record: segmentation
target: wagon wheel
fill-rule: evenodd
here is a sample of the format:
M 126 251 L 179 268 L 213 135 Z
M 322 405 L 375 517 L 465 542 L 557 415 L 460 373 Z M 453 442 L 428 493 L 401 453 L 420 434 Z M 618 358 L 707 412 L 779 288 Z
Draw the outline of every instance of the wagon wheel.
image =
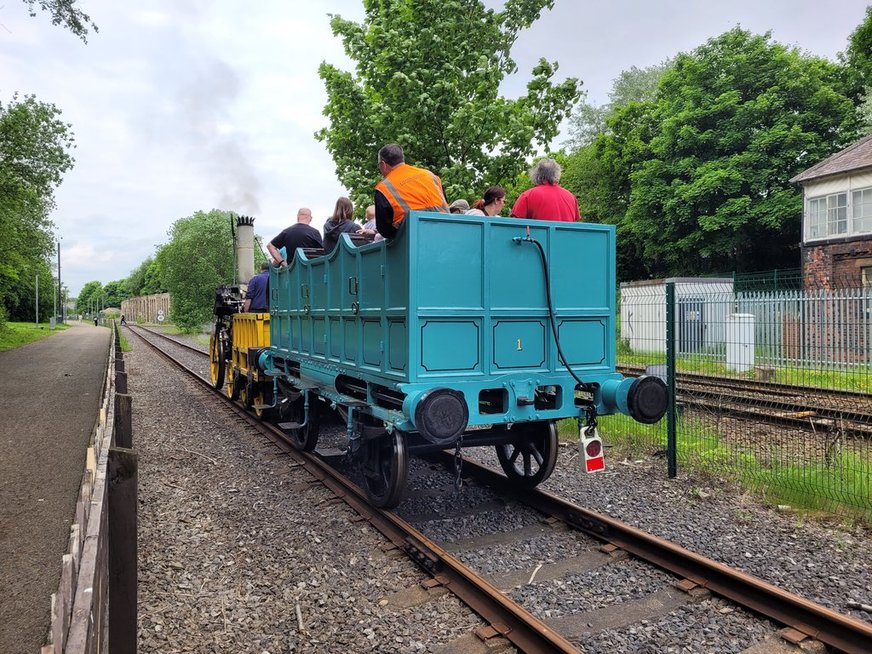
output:
M 244 377 L 240 374 L 239 379 L 239 384 L 241 388 L 240 393 L 240 398 L 243 405 L 246 410 L 252 410 L 255 402 L 256 384 L 250 376 Z
M 243 385 L 237 372 L 230 371 L 232 372 L 228 375 L 226 393 L 228 397 L 231 401 L 235 401 L 239 399 L 241 390 L 243 390 Z
M 362 442 L 358 454 L 364 489 L 369 500 L 373 505 L 383 508 L 393 508 L 399 504 L 405 490 L 408 473 L 408 459 L 405 434 L 397 429 L 389 435 L 386 431 L 382 437 L 368 439 Z
M 259 406 L 270 405 L 273 403 L 273 395 L 271 385 L 267 383 L 259 382 L 255 382 L 254 386 L 256 390 L 252 393 L 254 397 L 253 403 L 254 407 L 254 412 L 257 418 L 261 420 L 271 420 L 274 413 L 273 408 L 258 408 Z
M 226 363 L 220 342 L 218 333 L 217 331 L 210 336 L 210 365 L 211 383 L 216 390 L 220 390 L 224 384 L 225 380 L 225 369 Z
M 309 410 L 307 424 L 301 428 L 284 430 L 291 440 L 292 445 L 298 450 L 309 452 L 316 448 L 319 436 L 319 419 L 318 404 L 314 396 L 310 394 Z M 289 401 L 289 408 L 287 412 L 287 418 L 289 422 L 300 424 L 306 419 L 303 395 L 301 393 L 297 399 Z
M 506 475 L 510 480 L 528 488 L 535 487 L 550 476 L 555 468 L 558 451 L 558 435 L 555 423 L 551 421 L 517 424 L 508 432 L 509 442 L 496 446 L 496 452 L 500 463 Z

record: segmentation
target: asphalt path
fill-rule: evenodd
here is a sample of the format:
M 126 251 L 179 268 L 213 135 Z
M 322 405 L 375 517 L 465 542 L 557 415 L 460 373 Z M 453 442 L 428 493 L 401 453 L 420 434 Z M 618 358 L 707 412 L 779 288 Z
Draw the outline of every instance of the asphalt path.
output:
M 50 624 L 50 595 L 58 589 L 62 556 L 66 551 L 78 493 L 85 465 L 86 451 L 99 411 L 100 393 L 105 375 L 111 338 L 109 328 L 74 323 L 71 328 L 40 341 L 0 353 L 0 589 L 0 651 L 4 654 L 35 654 L 43 644 Z

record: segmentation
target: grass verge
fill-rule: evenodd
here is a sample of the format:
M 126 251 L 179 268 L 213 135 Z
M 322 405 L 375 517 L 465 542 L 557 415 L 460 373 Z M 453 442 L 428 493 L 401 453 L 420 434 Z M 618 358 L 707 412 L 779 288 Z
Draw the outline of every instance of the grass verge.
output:
M 844 516 L 872 526 L 872 453 L 868 450 L 846 449 L 823 461 L 788 463 L 776 457 L 764 461 L 751 450 L 738 445 L 725 442 L 714 429 L 688 420 L 680 420 L 677 430 L 677 456 L 680 470 L 732 482 L 773 505 L 788 505 L 793 509 L 808 512 Z M 666 419 L 655 425 L 642 425 L 623 415 L 599 417 L 600 432 L 608 449 L 605 457 L 617 460 L 666 451 Z M 557 425 L 562 440 L 577 441 L 578 433 L 576 420 L 564 420 Z
M 27 344 L 50 336 L 54 333 L 68 329 L 68 325 L 56 325 L 56 330 L 51 330 L 48 323 L 42 323 L 38 326 L 30 322 L 8 322 L 0 328 L 0 352 L 22 346 Z

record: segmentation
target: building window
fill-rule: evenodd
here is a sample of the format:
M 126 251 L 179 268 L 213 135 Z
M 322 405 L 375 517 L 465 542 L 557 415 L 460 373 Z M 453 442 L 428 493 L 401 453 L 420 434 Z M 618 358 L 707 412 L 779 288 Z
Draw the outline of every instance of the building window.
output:
M 862 267 L 861 270 L 861 276 L 862 286 L 865 288 L 872 288 L 872 267 Z
M 853 191 L 852 204 L 852 216 L 853 220 L 852 229 L 853 233 L 872 233 L 872 189 Z
M 808 199 L 806 207 L 805 236 L 806 240 L 820 239 L 833 237 L 872 234 L 872 187 L 848 192 L 836 193 L 820 197 Z

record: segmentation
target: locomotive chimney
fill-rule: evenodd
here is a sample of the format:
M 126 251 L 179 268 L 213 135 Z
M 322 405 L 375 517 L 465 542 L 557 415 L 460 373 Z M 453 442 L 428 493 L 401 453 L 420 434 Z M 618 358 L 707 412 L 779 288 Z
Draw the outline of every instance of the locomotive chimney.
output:
M 247 285 L 250 280 L 254 275 L 254 233 L 253 229 L 254 217 L 246 216 L 237 216 L 237 225 L 236 256 L 238 275 L 238 281 L 240 285 Z

